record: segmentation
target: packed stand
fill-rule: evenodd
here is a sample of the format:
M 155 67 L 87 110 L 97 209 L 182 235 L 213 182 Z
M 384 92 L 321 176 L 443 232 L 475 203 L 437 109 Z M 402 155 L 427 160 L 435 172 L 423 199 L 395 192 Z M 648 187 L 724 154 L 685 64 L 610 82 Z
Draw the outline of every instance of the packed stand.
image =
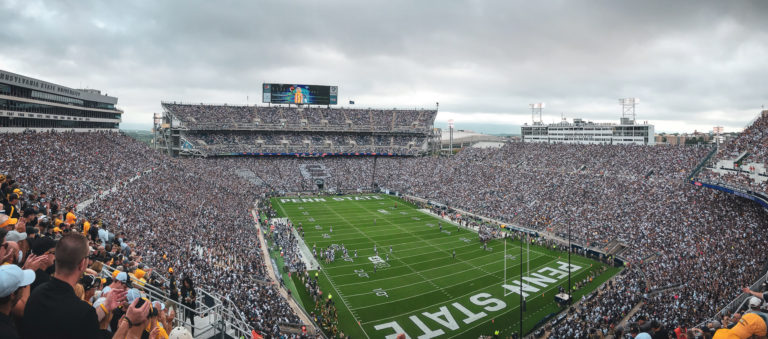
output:
M 9 318 L 18 325 L 9 328 L 0 326 L 0 337 L 13 338 L 12 334 L 30 338 L 67 337 L 122 337 L 134 332 L 136 324 L 147 323 L 145 337 L 157 338 L 162 329 L 167 335 L 174 327 L 172 312 L 184 312 L 185 317 L 194 324 L 194 313 L 183 311 L 182 306 L 194 309 L 198 303 L 194 285 L 231 299 L 256 330 L 277 337 L 282 323 L 294 324 L 301 323 L 266 275 L 253 223 L 248 213 L 249 202 L 254 200 L 259 188 L 242 190 L 252 185 L 238 177 L 232 170 L 222 172 L 216 165 L 200 161 L 167 159 L 153 153 L 147 146 L 134 146 L 135 141 L 119 134 L 88 133 L 74 134 L 37 133 L 6 136 L 4 149 L 17 149 L 5 159 L 7 175 L 1 175 L 3 204 L 0 256 L 5 262 L 33 270 L 31 279 L 23 270 L 0 274 L 3 283 L 13 280 L 19 289 L 0 297 L 0 302 L 11 302 L 17 310 Z M 50 197 L 70 191 L 83 181 L 95 182 L 94 175 L 106 185 L 108 178 L 113 178 L 117 191 L 96 200 L 81 213 L 73 208 L 74 203 L 91 195 L 85 188 L 80 195 L 66 196 L 66 204 Z M 130 276 L 167 292 L 168 297 L 183 306 L 157 304 L 158 311 L 151 311 L 148 306 L 134 311 L 138 299 L 147 296 L 140 286 L 131 289 Z M 49 166 L 69 175 L 66 182 L 43 166 L 53 161 L 46 152 L 40 152 L 34 145 L 69 151 L 69 159 L 58 166 Z M 157 166 L 130 183 L 119 176 L 151 165 Z M 102 161 L 103 170 L 99 174 L 78 168 L 86 161 Z M 117 268 L 116 273 L 105 281 L 101 279 L 104 263 Z M 44 327 L 36 326 L 36 319 L 55 318 Z M 62 316 L 70 313 L 88 315 L 84 318 Z M 33 315 L 25 317 L 24 303 L 28 298 L 27 309 Z M 130 172 L 122 172 L 124 166 L 135 166 Z M 116 163 L 111 158 L 120 156 L 124 163 Z M 133 162 L 142 155 L 142 163 Z M 45 188 L 49 195 L 36 189 Z
M 13 174 L 0 175 L 2 203 L 5 213 L 0 214 L 0 337 L 5 338 L 163 338 L 192 335 L 175 320 L 179 305 L 165 300 L 154 300 L 143 290 L 146 285 L 159 286 L 155 273 L 139 263 L 140 257 L 128 248 L 121 246 L 120 238 L 113 238 L 102 243 L 99 239 L 104 235 L 96 221 L 93 225 L 86 219 L 77 217 L 72 208 L 57 212 L 53 203 L 38 195 L 13 193 Z M 105 263 L 115 264 L 126 263 L 122 272 L 116 271 L 110 275 L 104 268 Z M 33 182 L 21 182 L 25 185 L 35 186 Z M 131 278 L 139 279 L 140 283 L 134 284 Z M 24 211 L 17 215 L 14 210 Z
M 270 106 L 266 107 L 196 104 L 162 103 L 164 110 L 177 118 L 188 127 L 196 129 L 224 129 L 236 127 L 247 127 L 267 129 L 279 129 L 338 130 L 379 131 L 383 132 L 395 130 L 403 132 L 426 133 L 433 124 L 437 110 L 359 109 L 331 108 L 316 107 L 298 108 L 279 106 Z
M 768 147 L 768 110 L 764 110 L 750 126 L 740 133 L 738 137 L 728 142 L 718 150 L 717 154 L 710 162 L 709 167 L 704 169 L 697 177 L 702 180 L 717 183 L 724 183 L 728 185 L 768 194 Z M 730 163 L 724 167 L 720 164 L 724 161 Z M 743 158 L 739 159 L 742 154 L 746 154 Z
M 213 161 L 207 162 L 183 159 L 169 161 L 152 173 L 144 176 L 125 188 L 89 206 L 85 212 L 89 219 L 101 221 L 111 231 L 117 233 L 130 248 L 140 254 L 144 264 L 164 270 L 172 268 L 174 277 L 189 276 L 197 285 L 231 299 L 250 321 L 254 329 L 278 336 L 280 323 L 299 324 L 299 320 L 278 292 L 276 286 L 263 283 L 269 281 L 253 222 L 248 211 L 258 189 L 242 189 L 253 185 L 236 175 L 232 169 L 225 170 Z M 200 199 L 200 192 L 204 192 L 205 198 Z
M 27 132 L 16 134 L 4 134 L 0 141 L 0 169 L 8 172 L 13 171 L 19 189 L 23 192 L 48 193 L 48 199 L 56 198 L 61 205 L 71 205 L 85 200 L 160 164 L 163 160 L 163 156 L 145 145 L 121 133 L 109 132 L 79 133 L 73 132 Z
M 422 153 L 427 139 L 424 137 L 380 135 L 372 136 L 368 134 L 364 134 L 329 132 L 290 132 L 276 131 L 264 132 L 220 131 L 208 131 L 204 132 L 183 132 L 182 137 L 197 148 L 210 155 L 245 152 L 250 153 L 327 153 L 366 152 L 395 153 L 401 155 L 414 155 Z M 348 143 L 348 137 L 355 141 L 355 144 Z

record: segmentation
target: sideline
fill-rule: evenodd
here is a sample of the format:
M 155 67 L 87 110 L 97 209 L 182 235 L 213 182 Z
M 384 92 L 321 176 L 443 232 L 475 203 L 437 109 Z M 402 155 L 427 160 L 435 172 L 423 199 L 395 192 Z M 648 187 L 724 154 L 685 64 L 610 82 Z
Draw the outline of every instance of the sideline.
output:
M 251 209 L 251 213 L 257 233 L 263 257 L 265 261 L 264 263 L 268 275 L 276 286 L 281 296 L 286 300 L 293 311 L 307 328 L 307 333 L 317 333 L 314 323 L 309 318 L 303 310 L 298 305 L 293 297 L 289 296 L 285 288 L 278 283 L 278 279 L 272 265 L 269 263 L 270 257 L 267 244 L 262 232 L 256 211 Z

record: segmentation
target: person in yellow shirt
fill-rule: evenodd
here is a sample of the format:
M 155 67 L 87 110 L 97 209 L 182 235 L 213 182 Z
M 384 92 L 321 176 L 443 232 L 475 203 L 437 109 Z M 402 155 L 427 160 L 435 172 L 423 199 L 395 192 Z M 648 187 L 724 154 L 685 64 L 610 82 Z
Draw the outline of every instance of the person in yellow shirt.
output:
M 83 224 L 83 232 L 82 232 L 85 237 L 88 238 L 88 231 L 90 230 L 91 226 L 90 222 L 86 220 L 85 220 Z
M 77 218 L 73 212 L 73 208 L 70 207 L 66 215 L 65 222 L 71 225 L 75 224 Z

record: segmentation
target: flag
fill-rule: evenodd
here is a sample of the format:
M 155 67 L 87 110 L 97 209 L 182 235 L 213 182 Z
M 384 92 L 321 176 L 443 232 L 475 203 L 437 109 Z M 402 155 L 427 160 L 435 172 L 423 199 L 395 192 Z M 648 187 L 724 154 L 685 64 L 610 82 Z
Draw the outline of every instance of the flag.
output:
M 251 338 L 254 339 L 263 339 L 263 336 L 258 333 L 254 330 L 252 330 L 251 334 Z

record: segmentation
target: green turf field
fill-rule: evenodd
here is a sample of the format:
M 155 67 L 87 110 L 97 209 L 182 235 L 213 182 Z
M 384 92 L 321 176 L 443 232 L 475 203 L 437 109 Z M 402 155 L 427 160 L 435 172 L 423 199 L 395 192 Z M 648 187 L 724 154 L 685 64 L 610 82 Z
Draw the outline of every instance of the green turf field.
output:
M 320 284 L 325 296 L 331 294 L 338 310 L 340 328 L 353 338 L 393 338 L 398 333 L 405 333 L 411 338 L 473 338 L 499 330 L 504 337 L 519 332 L 521 242 L 508 240 L 505 257 L 503 240 L 495 240 L 489 243 L 490 250 L 483 249 L 476 233 L 431 216 L 396 198 L 385 195 L 360 195 L 355 196 L 314 197 L 307 201 L 297 198 L 272 198 L 273 207 L 281 216 L 290 218 L 294 225 L 302 224 L 305 232 L 305 241 L 310 250 L 315 243 L 319 251 L 333 244 L 344 245 L 352 257 L 356 248 L 358 257 L 344 260 L 338 251 L 335 262 L 328 264 L 321 260 Z M 526 264 L 527 254 L 522 255 L 524 269 L 531 268 L 523 280 L 523 292 L 526 296 L 526 311 L 524 315 L 524 331 L 529 332 L 543 317 L 560 310 L 553 300 L 559 286 L 566 286 L 568 266 L 566 253 L 531 245 L 530 262 Z M 571 259 L 572 282 L 577 282 L 603 267 L 599 262 L 573 255 Z M 591 292 L 620 270 L 616 268 L 610 268 L 585 287 L 574 292 L 574 301 Z M 299 298 L 309 313 L 315 306 L 300 281 L 294 275 Z M 390 245 L 393 251 L 386 260 Z M 378 257 L 374 251 L 374 243 L 378 250 Z

